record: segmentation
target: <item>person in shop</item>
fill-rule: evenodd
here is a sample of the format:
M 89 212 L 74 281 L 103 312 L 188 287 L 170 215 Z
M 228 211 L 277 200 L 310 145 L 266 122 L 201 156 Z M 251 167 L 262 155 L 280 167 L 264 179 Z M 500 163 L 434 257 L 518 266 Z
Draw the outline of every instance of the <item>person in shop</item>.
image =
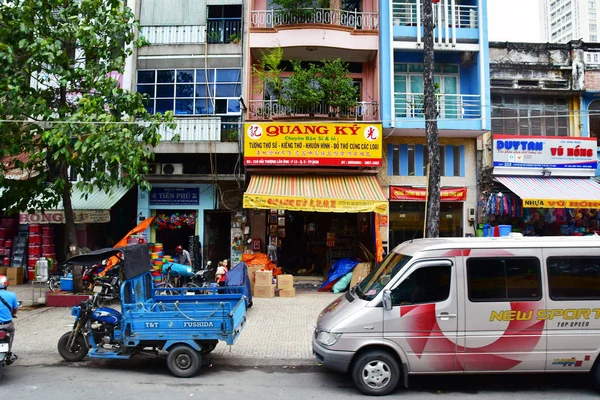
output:
M 186 250 L 180 245 L 178 245 L 175 250 L 175 251 L 177 258 L 177 263 L 185 265 L 193 266 L 192 265 L 190 253 Z

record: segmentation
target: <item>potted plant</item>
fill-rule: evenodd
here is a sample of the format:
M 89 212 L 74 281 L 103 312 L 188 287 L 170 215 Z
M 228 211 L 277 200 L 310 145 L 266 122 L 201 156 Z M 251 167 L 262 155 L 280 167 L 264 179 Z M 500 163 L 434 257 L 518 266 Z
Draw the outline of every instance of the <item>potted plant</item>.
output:
M 234 33 L 229 36 L 228 41 L 230 43 L 237 44 L 241 43 L 241 34 L 239 33 Z
M 287 107 L 293 109 L 292 113 L 307 114 L 314 116 L 316 108 L 323 102 L 325 93 L 323 89 L 320 85 L 319 78 L 320 68 L 316 65 L 311 63 L 308 68 L 303 68 L 300 61 L 291 61 L 293 71 L 293 75 L 283 84 L 282 98 L 281 102 Z
M 342 117 L 355 114 L 355 108 L 359 99 L 358 90 L 349 75 L 348 64 L 344 63 L 339 58 L 335 60 L 324 60 L 320 72 L 318 80 L 320 86 L 324 93 L 325 102 L 330 116 L 338 116 Z

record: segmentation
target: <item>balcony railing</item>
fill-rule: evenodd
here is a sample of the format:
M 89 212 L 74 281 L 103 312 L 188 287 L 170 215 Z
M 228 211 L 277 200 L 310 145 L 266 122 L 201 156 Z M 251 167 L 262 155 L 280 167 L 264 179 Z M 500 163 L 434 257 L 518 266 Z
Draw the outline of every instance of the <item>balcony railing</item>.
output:
M 342 108 L 328 105 L 324 103 L 316 104 L 309 107 L 304 107 L 284 105 L 277 100 L 253 100 L 249 102 L 249 113 L 250 119 L 262 119 L 285 118 L 302 117 L 337 118 L 370 121 L 378 120 L 379 110 L 378 102 L 358 102 L 352 107 Z
M 473 119 L 481 117 L 481 95 L 468 95 L 460 94 L 456 95 L 448 94 L 437 94 L 436 99 L 437 107 L 440 119 Z M 423 98 L 423 94 L 405 93 L 394 93 L 394 106 L 396 118 L 424 118 Z
M 207 32 L 207 43 L 231 43 L 240 39 L 242 34 L 241 27 L 241 19 L 237 18 L 224 18 L 218 19 L 216 18 L 207 20 L 207 24 L 206 28 Z
M 251 12 L 251 27 L 256 28 L 271 28 L 279 26 L 303 24 L 320 24 L 340 26 L 361 30 L 378 30 L 378 14 L 376 13 L 353 11 L 312 8 L 308 9 L 286 10 L 277 9 L 263 10 L 256 10 Z
M 444 27 L 446 26 L 460 28 L 478 28 L 478 13 L 477 6 L 457 5 L 452 6 L 451 1 L 445 0 L 449 3 L 444 2 L 436 3 L 440 6 L 434 6 L 434 22 L 440 26 Z M 418 8 L 421 4 L 421 1 L 417 2 L 393 2 L 393 24 L 399 26 L 416 26 L 421 24 Z M 443 11 L 447 8 L 447 12 Z M 441 21 L 437 20 L 441 17 Z M 439 16 L 440 10 L 442 10 Z
M 187 25 L 185 26 L 142 26 L 141 28 L 140 35 L 149 41 L 152 45 L 187 44 L 197 44 L 206 42 L 206 26 L 202 25 Z
M 180 142 L 201 141 L 237 141 L 239 134 L 239 124 L 234 124 L 230 122 L 223 121 L 218 117 L 213 118 L 183 118 L 175 120 L 176 128 L 170 129 L 165 126 L 161 126 L 158 131 L 161 135 L 161 141 L 171 141 L 175 135 L 179 135 Z

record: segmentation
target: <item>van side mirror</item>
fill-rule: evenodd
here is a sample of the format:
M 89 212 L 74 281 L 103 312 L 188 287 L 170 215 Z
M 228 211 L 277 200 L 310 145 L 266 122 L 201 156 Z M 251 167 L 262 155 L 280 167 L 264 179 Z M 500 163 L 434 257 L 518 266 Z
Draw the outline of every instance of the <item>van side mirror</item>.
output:
M 384 310 L 389 311 L 393 309 L 392 304 L 391 291 L 386 289 L 387 290 L 384 290 L 382 294 L 382 298 L 383 306 Z

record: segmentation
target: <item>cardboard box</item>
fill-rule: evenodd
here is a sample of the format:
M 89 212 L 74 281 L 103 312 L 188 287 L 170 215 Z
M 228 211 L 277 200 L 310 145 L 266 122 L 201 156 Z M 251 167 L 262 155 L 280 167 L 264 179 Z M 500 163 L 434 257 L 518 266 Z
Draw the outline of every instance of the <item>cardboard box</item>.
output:
M 0 267 L 0 275 L 6 275 L 7 267 Z
M 294 282 L 293 275 L 287 274 L 282 274 L 284 275 L 279 275 L 275 278 L 277 278 L 277 288 L 281 290 L 282 289 L 292 289 L 294 286 Z
M 7 267 L 6 275 L 9 281 L 9 285 L 18 285 L 23 284 L 23 275 L 24 269 L 20 267 L 9 267 L 8 269 Z
M 279 297 L 295 297 L 296 295 L 296 290 L 295 288 L 292 288 L 288 289 L 280 289 L 279 292 Z
M 354 287 L 354 286 L 362 281 L 371 271 L 371 263 L 360 263 L 356 265 L 356 266 L 353 270 L 352 278 L 350 283 L 350 287 Z
M 257 298 L 273 298 L 275 295 L 275 285 L 270 284 L 272 285 L 258 285 L 254 286 L 254 291 L 253 296 Z
M 258 266 L 248 266 L 248 274 L 251 285 L 254 285 L 255 283 L 255 273 L 265 267 L 261 265 Z
M 256 271 L 255 274 L 255 285 L 258 286 L 265 286 L 272 285 L 272 271 L 268 270 L 270 271 Z

